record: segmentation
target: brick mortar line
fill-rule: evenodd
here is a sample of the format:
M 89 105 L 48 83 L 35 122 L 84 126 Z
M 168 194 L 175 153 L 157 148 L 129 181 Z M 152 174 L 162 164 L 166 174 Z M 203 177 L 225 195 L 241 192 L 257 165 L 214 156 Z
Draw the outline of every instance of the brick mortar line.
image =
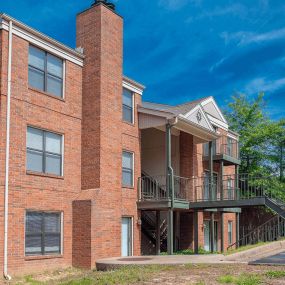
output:
M 16 100 L 22 102 L 24 102 L 28 104 L 42 108 L 53 112 L 67 116 L 71 118 L 72 118 L 82 121 L 82 118 L 80 117 L 73 116 L 66 113 L 57 111 L 47 107 L 41 106 L 31 102 L 25 100 L 19 99 L 15 97 L 11 96 L 11 99 Z M 8 96 L 4 94 L 3 94 L 0 95 L 6 97 Z

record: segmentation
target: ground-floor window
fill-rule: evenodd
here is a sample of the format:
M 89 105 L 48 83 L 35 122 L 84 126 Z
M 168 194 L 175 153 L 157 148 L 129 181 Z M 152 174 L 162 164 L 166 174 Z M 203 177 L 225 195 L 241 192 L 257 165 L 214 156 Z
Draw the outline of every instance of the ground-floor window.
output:
M 61 254 L 61 212 L 47 212 L 30 211 L 26 212 L 25 235 L 25 255 L 42 255 Z
M 233 242 L 233 223 L 232 221 L 228 221 L 228 243 L 230 246 Z

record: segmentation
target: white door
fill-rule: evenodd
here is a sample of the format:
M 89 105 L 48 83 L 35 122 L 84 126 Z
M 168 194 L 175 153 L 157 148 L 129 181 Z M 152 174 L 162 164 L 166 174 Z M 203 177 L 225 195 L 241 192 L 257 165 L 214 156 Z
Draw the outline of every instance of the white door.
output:
M 121 255 L 124 256 L 131 256 L 132 254 L 132 218 L 128 217 L 124 217 L 122 218 L 121 233 Z
M 210 221 L 204 221 L 204 248 L 206 251 L 210 251 Z

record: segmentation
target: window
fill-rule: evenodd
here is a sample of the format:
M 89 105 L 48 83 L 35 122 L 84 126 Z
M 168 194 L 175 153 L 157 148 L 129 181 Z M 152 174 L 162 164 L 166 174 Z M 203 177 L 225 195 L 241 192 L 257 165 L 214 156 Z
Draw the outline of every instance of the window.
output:
M 32 171 L 43 173 L 58 175 L 62 175 L 62 135 L 57 134 L 53 133 L 30 127 L 28 127 L 27 132 L 27 170 Z
M 59 97 L 63 97 L 63 60 L 57 57 L 37 48 L 33 46 L 29 46 L 29 86 L 33 87 Z
M 61 254 L 61 213 L 37 212 L 26 212 L 25 239 L 25 255 L 42 255 Z
M 133 93 L 130 91 L 124 88 L 123 89 L 123 121 L 128 122 L 133 124 L 134 123 L 133 112 Z
M 226 154 L 230 156 L 234 155 L 233 154 L 233 143 L 234 143 L 233 139 L 232 139 L 228 137 L 227 138 L 227 145 Z
M 233 242 L 233 223 L 234 222 L 230 221 L 228 223 L 228 245 L 231 245 Z
M 123 153 L 122 164 L 122 183 L 124 187 L 133 187 L 134 181 L 133 173 L 134 161 L 134 155 L 133 153 L 124 151 Z
M 207 142 L 208 143 L 204 143 L 203 146 L 203 156 L 209 156 L 209 143 Z M 216 144 L 217 144 L 215 139 L 213 142 L 212 140 L 212 154 L 215 155 L 217 154 L 216 147 L 217 149 Z
M 234 191 L 235 189 L 234 184 L 235 180 L 232 178 L 228 177 L 227 180 L 227 188 L 228 196 L 228 200 L 232 200 L 234 197 L 234 193 L 235 195 Z

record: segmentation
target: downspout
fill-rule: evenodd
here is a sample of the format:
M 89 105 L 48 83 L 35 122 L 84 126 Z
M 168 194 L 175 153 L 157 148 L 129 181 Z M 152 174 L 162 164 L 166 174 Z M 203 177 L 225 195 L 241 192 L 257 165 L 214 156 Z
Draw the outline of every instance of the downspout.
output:
M 173 253 L 173 242 L 174 244 L 173 236 L 173 214 L 175 194 L 174 191 L 174 171 L 172 167 L 171 156 L 171 129 L 178 121 L 177 116 L 173 119 L 168 121 L 166 125 L 166 177 L 167 191 L 167 195 L 171 197 L 171 206 L 169 210 L 168 211 L 168 219 L 167 245 L 167 249 L 168 255 L 172 255 Z
M 11 20 L 9 23 L 9 35 L 8 58 L 8 77 L 7 99 L 6 122 L 6 148 L 5 171 L 5 192 L 4 197 L 5 195 L 4 210 L 4 278 L 11 281 L 11 277 L 8 273 L 8 216 L 9 210 L 8 212 L 9 202 L 8 200 L 9 196 L 9 174 L 10 142 L 10 112 L 11 90 L 11 76 L 12 54 L 12 46 L 13 24 Z

